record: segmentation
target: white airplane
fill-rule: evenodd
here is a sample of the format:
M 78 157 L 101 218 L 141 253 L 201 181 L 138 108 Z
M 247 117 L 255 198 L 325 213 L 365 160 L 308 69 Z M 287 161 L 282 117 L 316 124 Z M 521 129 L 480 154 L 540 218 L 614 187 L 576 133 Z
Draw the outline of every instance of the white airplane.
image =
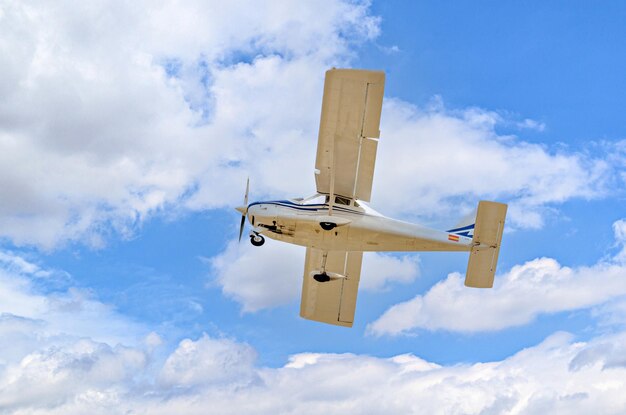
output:
M 240 241 L 247 218 L 251 225 L 250 240 L 253 245 L 262 246 L 266 237 L 306 247 L 306 255 L 300 314 L 303 318 L 350 328 L 353 324 L 363 251 L 470 251 L 465 283 L 468 287 L 491 288 L 493 283 L 503 230 L 507 205 L 495 202 L 480 201 L 475 217 L 447 231 L 441 231 L 385 217 L 369 206 L 378 140 L 385 78 L 385 72 L 334 68 L 326 72 L 315 169 L 317 193 L 311 197 L 286 200 L 260 201 L 248 204 L 249 180 L 246 189 L 244 206 L 236 208 L 242 215 L 239 237 Z

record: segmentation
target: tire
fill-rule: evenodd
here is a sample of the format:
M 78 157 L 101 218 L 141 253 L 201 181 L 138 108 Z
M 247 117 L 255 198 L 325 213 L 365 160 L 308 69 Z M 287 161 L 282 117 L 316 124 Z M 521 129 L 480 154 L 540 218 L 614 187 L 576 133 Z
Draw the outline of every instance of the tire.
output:
M 333 229 L 337 226 L 335 223 L 329 222 L 321 222 L 320 225 L 321 228 L 327 231 L 329 231 Z
M 258 247 L 263 245 L 265 243 L 265 239 L 264 237 L 260 235 L 255 235 L 257 236 L 251 236 L 250 240 L 251 244 Z

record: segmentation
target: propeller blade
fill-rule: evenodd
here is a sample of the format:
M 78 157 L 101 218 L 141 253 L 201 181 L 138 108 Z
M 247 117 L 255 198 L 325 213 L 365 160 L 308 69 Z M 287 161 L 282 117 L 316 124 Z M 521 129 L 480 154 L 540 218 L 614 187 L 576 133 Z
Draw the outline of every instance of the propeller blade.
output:
M 248 205 L 249 183 L 249 177 L 247 178 L 246 189 L 244 199 L 244 205 L 241 207 L 235 209 L 242 213 L 239 235 L 239 241 L 241 241 L 248 209 Z
M 242 236 L 245 224 L 246 216 L 244 215 L 242 215 L 240 226 L 239 237 L 239 241 L 241 241 Z

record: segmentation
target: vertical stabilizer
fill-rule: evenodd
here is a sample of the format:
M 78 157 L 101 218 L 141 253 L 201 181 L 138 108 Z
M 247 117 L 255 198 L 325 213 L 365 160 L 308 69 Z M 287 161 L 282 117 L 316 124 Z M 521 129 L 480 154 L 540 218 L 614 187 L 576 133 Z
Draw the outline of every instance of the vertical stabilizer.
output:
M 507 209 L 507 205 L 501 203 L 486 201 L 480 201 L 477 212 L 472 244 L 465 281 L 465 285 L 469 287 L 484 288 L 491 288 L 493 285 L 503 231 Z

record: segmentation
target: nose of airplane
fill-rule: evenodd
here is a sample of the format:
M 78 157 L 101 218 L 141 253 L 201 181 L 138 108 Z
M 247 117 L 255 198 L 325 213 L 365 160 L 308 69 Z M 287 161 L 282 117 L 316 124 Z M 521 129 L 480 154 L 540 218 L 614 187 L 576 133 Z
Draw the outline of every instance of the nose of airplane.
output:
M 243 215 L 245 215 L 247 210 L 247 206 L 241 206 L 234 208 Z

